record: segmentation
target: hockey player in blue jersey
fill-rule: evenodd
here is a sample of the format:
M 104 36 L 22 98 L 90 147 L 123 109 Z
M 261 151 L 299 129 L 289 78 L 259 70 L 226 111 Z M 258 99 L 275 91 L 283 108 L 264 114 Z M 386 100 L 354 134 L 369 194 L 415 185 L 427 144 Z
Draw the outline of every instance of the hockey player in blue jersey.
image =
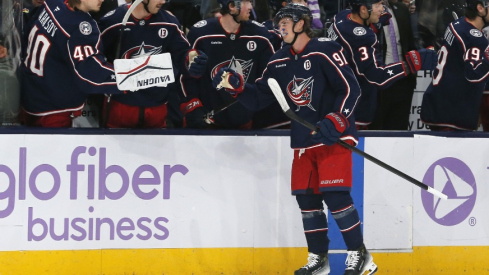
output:
M 373 121 L 376 112 L 377 90 L 379 87 L 386 88 L 396 81 L 405 77 L 410 74 L 415 74 L 419 70 L 429 70 L 433 69 L 436 63 L 436 52 L 432 50 L 422 49 L 418 51 L 410 51 L 406 56 L 406 61 L 402 61 L 390 64 L 383 64 L 381 56 L 381 50 L 374 30 L 369 26 L 377 24 L 384 11 L 382 0 L 350 0 L 351 10 L 343 10 L 336 15 L 333 22 L 328 31 L 328 37 L 340 43 L 345 50 L 345 55 L 349 63 L 356 75 L 362 89 L 362 95 L 355 113 L 356 124 L 359 129 L 368 129 L 368 125 Z
M 275 52 L 269 38 L 269 34 L 266 28 L 258 22 L 248 20 L 253 4 L 248 0 L 220 0 L 222 17 L 203 20 L 196 23 L 189 31 L 188 38 L 193 49 L 204 52 L 209 56 L 208 65 L 203 76 L 198 79 L 182 76 L 181 80 L 183 95 L 181 109 L 184 114 L 187 127 L 194 128 L 204 128 L 208 126 L 203 119 L 204 115 L 211 110 L 218 110 L 230 104 L 230 106 L 213 117 L 214 125 L 210 126 L 216 128 L 239 129 L 250 129 L 252 125 L 252 120 L 254 113 L 248 110 L 240 103 L 231 104 L 235 101 L 224 89 L 217 91 L 212 85 L 212 79 L 220 68 L 227 67 L 235 68 L 241 67 L 244 82 L 254 82 L 262 73 L 269 59 Z M 283 122 L 288 123 L 283 114 L 279 118 Z
M 323 201 L 326 203 L 342 234 L 348 250 L 347 263 L 344 275 L 363 274 L 368 270 L 369 274 L 374 274 L 377 268 L 370 253 L 365 249 L 359 216 L 350 194 L 352 183 L 352 159 L 351 152 L 335 142 L 341 140 L 353 145 L 358 143 L 358 138 L 353 113 L 360 95 L 360 87 L 344 55 L 344 49 L 337 43 L 327 38 L 312 38 L 311 22 L 312 14 L 306 6 L 295 4 L 289 4 L 277 13 L 275 19 L 286 45 L 271 58 L 261 78 L 257 79 L 256 84 L 244 83 L 242 75 L 228 68 L 221 68 L 214 78 L 214 86 L 223 86 L 245 106 L 254 111 L 276 101 L 267 83 L 270 78 L 276 79 L 291 109 L 301 118 L 312 124 L 318 124 L 319 130 L 312 136 L 310 130 L 296 121 L 291 122 L 291 146 L 294 150 L 294 157 L 292 166 L 291 189 L 295 196 L 302 214 L 303 225 L 309 253 L 307 264 L 295 271 L 295 275 L 329 274 L 328 248 L 329 242 L 327 217 L 324 211 Z
M 488 42 L 481 31 L 484 25 L 489 22 L 489 0 L 466 0 L 466 15 L 450 23 L 446 30 L 438 56 L 438 64 L 433 74 L 432 81 L 423 96 L 421 112 L 421 119 L 425 124 L 429 125 L 431 130 L 444 130 L 448 131 L 459 130 L 476 130 L 478 126 L 478 113 L 483 91 L 489 75 L 489 64 L 487 58 Z
M 98 26 L 87 12 L 100 10 L 101 0 L 68 0 L 64 2 L 60 0 L 46 0 L 43 7 L 37 10 L 26 29 L 27 39 L 24 61 L 20 68 L 22 80 L 21 90 L 22 122 L 29 126 L 54 127 L 71 127 L 72 118 L 80 114 L 88 94 L 93 93 L 117 94 L 122 92 L 117 89 L 113 67 L 105 61 L 102 51 Z
M 120 45 L 120 56 L 115 56 L 119 40 L 119 34 L 122 20 L 128 9 L 129 5 L 123 5 L 105 15 L 100 21 L 101 35 L 106 54 L 110 61 L 116 58 L 128 59 L 170 52 L 174 66 L 178 72 L 194 77 L 201 77 L 204 72 L 207 61 L 207 56 L 201 52 L 194 58 L 197 53 L 190 50 L 190 45 L 183 32 L 179 29 L 180 25 L 177 19 L 167 11 L 160 9 L 166 0 L 144 0 L 134 10 L 125 27 L 123 38 Z M 106 104 L 103 113 L 108 115 L 106 125 L 110 128 L 166 128 L 167 106 L 170 91 L 170 87 L 152 87 L 136 93 L 130 93 L 119 95 L 115 95 L 110 98 L 110 104 Z

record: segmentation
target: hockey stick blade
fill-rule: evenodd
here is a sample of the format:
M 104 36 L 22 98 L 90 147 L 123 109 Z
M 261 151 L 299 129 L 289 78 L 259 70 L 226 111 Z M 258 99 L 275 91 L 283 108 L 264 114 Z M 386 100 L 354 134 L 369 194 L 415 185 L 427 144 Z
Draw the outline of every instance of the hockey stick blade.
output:
M 404 173 L 389 165 L 370 155 L 359 149 L 341 140 L 338 140 L 337 143 L 361 156 L 370 161 L 393 173 L 410 182 L 425 190 L 430 193 L 444 200 L 447 200 L 447 195 L 444 194 L 421 182 Z M 290 108 L 280 87 L 278 83 L 274 78 L 268 79 L 268 84 L 273 93 L 283 110 L 286 115 L 293 120 L 314 131 L 318 131 L 315 126 L 296 115 Z

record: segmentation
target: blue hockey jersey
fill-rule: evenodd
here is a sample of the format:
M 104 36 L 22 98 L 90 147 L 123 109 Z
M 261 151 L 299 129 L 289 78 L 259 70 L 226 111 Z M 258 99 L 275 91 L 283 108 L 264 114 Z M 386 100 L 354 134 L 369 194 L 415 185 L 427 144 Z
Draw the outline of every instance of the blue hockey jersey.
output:
M 178 72 L 187 73 L 185 66 L 188 51 L 190 50 L 190 45 L 184 34 L 179 28 L 180 24 L 176 18 L 165 10 L 161 10 L 157 13 L 140 20 L 130 16 L 124 30 L 120 52 L 121 56 L 116 57 L 115 53 L 119 39 L 119 35 L 122 24 L 122 20 L 130 5 L 123 5 L 106 14 L 99 22 L 102 40 L 106 55 L 110 61 L 116 58 L 128 59 L 170 52 L 171 54 L 173 66 Z M 162 105 L 168 101 L 169 88 L 163 87 L 153 87 L 133 93 L 129 93 L 121 95 L 114 95 L 111 99 L 128 105 L 146 107 L 150 107 Z
M 22 79 L 21 92 L 21 101 L 24 109 L 29 113 L 35 115 L 44 115 L 67 111 L 73 111 L 82 109 L 88 93 L 104 93 L 108 94 L 123 93 L 117 89 L 113 68 L 106 60 L 102 53 L 102 48 L 98 26 L 88 13 L 69 8 L 66 3 L 61 0 L 46 0 L 43 7 L 38 9 L 26 27 L 26 40 L 24 44 L 24 61 L 20 69 Z
M 443 43 L 438 53 L 438 65 L 434 71 L 432 81 L 423 96 L 421 112 L 421 119 L 425 124 L 464 130 L 476 130 L 478 124 L 479 108 L 482 96 L 489 74 L 489 66 L 480 60 L 484 58 L 484 51 L 488 46 L 488 42 L 481 31 L 467 21 L 464 16 L 449 24 L 444 35 Z
M 407 76 L 407 73 L 402 62 L 395 63 L 386 65 L 382 62 L 381 51 L 376 35 L 371 28 L 357 23 L 350 19 L 351 14 L 351 10 L 343 10 L 336 15 L 332 24 L 328 30 L 328 38 L 337 41 L 345 50 L 345 55 L 357 78 L 362 90 L 362 95 L 359 104 L 355 111 L 355 116 L 357 125 L 368 125 L 374 120 L 377 101 L 377 92 L 378 88 L 386 88 L 393 84 L 394 82 Z
M 312 38 L 301 53 L 294 53 L 289 45 L 285 46 L 272 57 L 262 77 L 257 80 L 256 85 L 246 84 L 245 89 L 237 98 L 248 108 L 255 110 L 262 108 L 276 100 L 267 83 L 269 78 L 273 78 L 277 80 L 284 94 L 291 109 L 300 117 L 314 125 L 328 114 L 332 112 L 341 112 L 348 120 L 350 125 L 341 136 L 341 140 L 351 140 L 356 143 L 358 139 L 353 112 L 360 96 L 360 87 L 345 57 L 343 48 L 337 43 L 327 38 Z M 296 149 L 323 145 L 315 143 L 311 140 L 311 130 L 292 120 L 291 127 L 291 147 Z
M 243 70 L 243 77 L 245 82 L 252 83 L 261 75 L 274 51 L 272 44 L 270 43 L 268 30 L 262 25 L 254 21 L 242 22 L 239 30 L 235 33 L 227 33 L 220 24 L 220 18 L 210 18 L 210 19 L 199 21 L 191 28 L 188 34 L 188 38 L 193 49 L 203 51 L 209 57 L 207 65 L 206 71 L 202 77 L 198 79 L 182 76 L 181 81 L 184 98 L 182 102 L 188 101 L 194 98 L 199 98 L 208 111 L 222 107 L 235 100 L 224 89 L 216 90 L 212 85 L 212 79 L 221 68 L 226 67 L 234 68 L 234 63 L 239 62 Z M 215 115 L 214 118 L 216 124 L 229 128 L 233 128 L 238 127 L 248 122 L 252 119 L 253 113 L 238 103 Z

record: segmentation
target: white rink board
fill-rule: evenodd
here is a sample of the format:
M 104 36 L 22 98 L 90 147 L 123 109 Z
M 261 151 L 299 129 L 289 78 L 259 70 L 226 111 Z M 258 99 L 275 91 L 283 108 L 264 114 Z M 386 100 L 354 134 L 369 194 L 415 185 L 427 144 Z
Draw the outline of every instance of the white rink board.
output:
M 373 163 L 365 159 L 364 168 L 365 173 L 364 178 L 364 232 L 364 237 L 366 245 L 369 249 L 412 249 L 412 195 L 413 185 L 409 182 Z M 413 159 L 412 138 L 376 138 L 370 137 L 365 139 L 365 152 L 401 171 L 409 175 L 413 175 Z
M 0 135 L 0 144 L 4 144 L 0 158 L 0 211 L 3 216 L 0 220 L 0 250 L 50 250 L 116 248 L 189 248 L 212 247 L 296 247 L 305 246 L 305 240 L 293 236 L 302 236 L 302 223 L 295 199 L 290 194 L 290 171 L 292 156 L 288 137 L 153 136 L 127 136 L 21 135 Z M 114 229 L 108 224 L 101 224 L 99 237 L 94 229 L 97 218 L 114 221 Z M 98 192 L 105 177 L 107 185 L 105 195 Z M 125 186 L 121 176 L 113 171 L 128 175 Z M 70 200 L 70 184 L 78 187 L 77 192 L 72 191 Z M 9 202 L 14 205 L 10 214 L 7 209 Z M 117 195 L 123 186 L 128 188 Z M 142 172 L 134 177 L 138 168 Z M 49 220 L 54 221 L 54 227 L 49 224 Z
M 422 196 L 419 190 L 414 192 L 414 209 L 413 246 L 489 246 L 489 237 L 488 233 L 489 223 L 487 211 L 489 207 L 489 150 L 489 139 L 473 138 L 450 138 L 415 135 L 414 141 L 415 157 L 413 164 L 416 178 L 426 179 L 425 184 L 433 182 L 435 188 L 446 193 L 449 197 L 447 201 L 439 201 L 431 196 Z

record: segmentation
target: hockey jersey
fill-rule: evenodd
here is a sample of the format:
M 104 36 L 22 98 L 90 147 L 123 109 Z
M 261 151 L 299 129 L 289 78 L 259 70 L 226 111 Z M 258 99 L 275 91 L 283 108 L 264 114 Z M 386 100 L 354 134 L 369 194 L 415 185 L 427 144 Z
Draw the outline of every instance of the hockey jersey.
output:
M 130 16 L 125 27 L 124 27 L 120 51 L 120 56 L 116 57 L 115 53 L 119 39 L 119 35 L 122 25 L 122 20 L 130 5 L 123 5 L 106 14 L 100 21 L 99 25 L 102 33 L 101 35 L 106 55 L 110 61 L 116 58 L 128 59 L 170 52 L 171 54 L 173 66 L 177 72 L 187 73 L 185 66 L 185 62 L 190 45 L 184 34 L 179 28 L 180 24 L 176 18 L 165 10 L 161 10 L 157 13 L 140 20 Z M 146 107 L 150 107 L 162 105 L 168 101 L 168 97 L 169 89 L 165 87 L 152 87 L 138 92 L 112 96 L 112 99 L 127 105 Z
M 275 98 L 267 84 L 270 77 L 277 80 L 292 111 L 308 122 L 314 125 L 328 114 L 332 112 L 340 112 L 348 119 L 350 126 L 342 133 L 341 140 L 350 140 L 356 143 L 358 140 L 353 112 L 360 96 L 360 87 L 345 57 L 343 48 L 337 43 L 327 38 L 312 38 L 300 53 L 294 53 L 289 45 L 285 46 L 272 57 L 262 77 L 257 80 L 256 85 L 246 84 L 244 91 L 237 97 L 244 105 L 253 110 L 259 109 L 273 102 Z M 291 147 L 295 149 L 305 148 L 322 145 L 315 143 L 311 140 L 311 130 L 295 121 L 291 121 Z
M 69 8 L 66 3 L 61 0 L 46 0 L 43 7 L 38 9 L 29 22 L 26 33 L 23 63 L 20 69 L 22 79 L 21 92 L 21 101 L 24 109 L 29 113 L 35 115 L 44 115 L 67 111 L 82 110 L 88 93 L 103 93 L 110 94 L 123 93 L 117 89 L 113 67 L 107 63 L 105 58 L 102 54 L 102 48 L 98 26 L 88 13 Z
M 206 71 L 202 77 L 198 79 L 182 76 L 181 81 L 184 98 L 182 101 L 185 102 L 198 97 L 208 111 L 221 108 L 235 100 L 231 95 L 223 89 L 217 91 L 212 85 L 212 79 L 221 68 L 228 67 L 235 69 L 237 61 L 241 66 L 243 71 L 243 78 L 245 82 L 252 83 L 261 75 L 274 51 L 272 44 L 270 43 L 268 30 L 262 25 L 256 21 L 241 22 L 239 30 L 235 33 L 227 33 L 221 25 L 220 18 L 210 18 L 210 19 L 199 21 L 191 28 L 188 34 L 188 38 L 193 49 L 203 51 L 209 57 L 207 65 Z M 252 119 L 253 113 L 242 105 L 238 103 L 230 106 L 230 107 L 214 116 L 215 124 L 228 128 L 235 128 L 245 124 Z
M 434 71 L 432 81 L 423 96 L 421 112 L 421 120 L 426 124 L 452 128 L 462 130 L 476 130 L 478 124 L 479 108 L 483 91 L 489 75 L 489 67 L 486 63 L 481 61 L 484 57 L 484 51 L 488 46 L 488 42 L 481 31 L 467 21 L 464 16 L 453 22 L 447 27 L 441 47 L 438 53 L 438 65 Z
M 355 111 L 355 116 L 357 125 L 368 125 L 374 120 L 377 102 L 377 92 L 378 88 L 386 88 L 393 84 L 394 82 L 407 76 L 403 63 L 399 62 L 386 65 L 382 63 L 381 50 L 376 35 L 371 28 L 357 23 L 350 19 L 351 14 L 351 10 L 343 10 L 336 15 L 332 24 L 328 30 L 328 38 L 337 41 L 345 50 L 345 55 L 357 78 L 362 90 L 362 95 L 359 104 Z

